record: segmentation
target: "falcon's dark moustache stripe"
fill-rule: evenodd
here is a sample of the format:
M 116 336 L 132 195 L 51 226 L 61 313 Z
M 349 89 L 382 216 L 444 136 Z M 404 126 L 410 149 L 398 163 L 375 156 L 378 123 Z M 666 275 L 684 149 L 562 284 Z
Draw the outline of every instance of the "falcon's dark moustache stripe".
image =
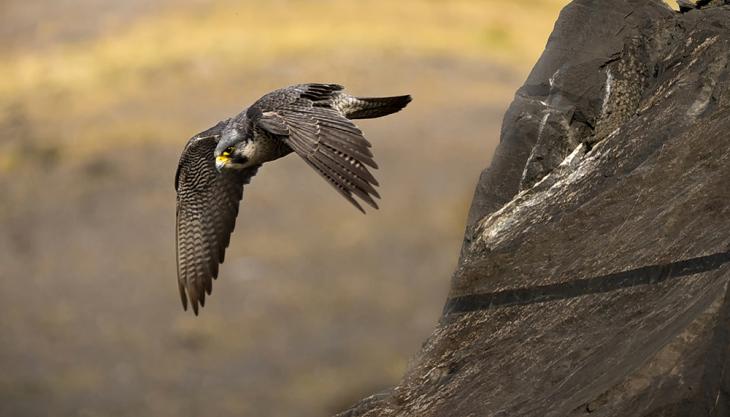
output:
M 578 297 L 584 295 L 602 293 L 635 286 L 652 284 L 717 269 L 730 261 L 730 250 L 709 255 L 682 260 L 669 263 L 647 266 L 585 279 L 579 279 L 560 283 L 499 291 L 495 292 L 454 297 L 448 300 L 444 308 L 444 314 L 450 314 L 465 313 L 499 307 L 525 305 Z

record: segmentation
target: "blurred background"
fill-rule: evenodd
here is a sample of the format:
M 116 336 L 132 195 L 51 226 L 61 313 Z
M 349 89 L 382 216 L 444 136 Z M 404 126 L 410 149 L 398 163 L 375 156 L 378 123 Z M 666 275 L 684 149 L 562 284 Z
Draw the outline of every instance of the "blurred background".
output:
M 1 0 L 0 11 L 0 416 L 324 416 L 336 413 L 361 398 L 396 383 L 438 319 L 459 251 L 467 211 L 480 170 L 487 166 L 498 139 L 502 114 L 543 48 L 564 0 L 457 1 L 415 0 L 321 0 L 317 1 L 139 0 Z M 295 155 L 267 165 L 247 188 L 225 265 L 199 318 L 181 310 L 176 281 L 174 239 L 175 203 L 173 179 L 180 152 L 189 137 L 236 113 L 264 93 L 293 83 L 340 82 L 352 93 L 365 96 L 412 94 L 415 99 L 406 110 L 388 118 L 358 122 L 375 148 L 382 208 L 362 216 Z

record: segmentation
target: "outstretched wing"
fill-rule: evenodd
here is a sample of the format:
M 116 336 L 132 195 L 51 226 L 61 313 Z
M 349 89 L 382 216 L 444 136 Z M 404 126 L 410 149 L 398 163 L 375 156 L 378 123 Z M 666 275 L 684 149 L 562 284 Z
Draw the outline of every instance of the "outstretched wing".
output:
M 326 90 L 327 85 L 312 85 L 301 94 L 302 98 L 289 103 L 277 106 L 275 110 L 259 112 L 249 111 L 248 116 L 261 128 L 272 134 L 280 136 L 291 148 L 334 187 L 337 191 L 362 212 L 365 212 L 353 195 L 358 197 L 374 208 L 379 208 L 373 198 L 380 198 L 375 188 L 379 184 L 366 166 L 377 168 L 370 150 L 371 145 L 356 126 L 337 110 L 333 109 Z
M 219 265 L 224 259 L 224 254 L 230 240 L 243 191 L 243 185 L 247 184 L 257 171 L 258 167 L 254 167 L 241 171 L 233 171 L 225 170 L 219 173 L 215 168 L 214 151 L 225 123 L 221 122 L 216 126 L 190 139 L 183 151 L 178 167 L 175 180 L 175 186 L 177 193 L 177 210 L 176 233 L 178 283 L 183 307 L 187 310 L 188 297 L 197 316 L 199 304 L 204 307 L 206 291 L 210 295 L 212 288 L 212 279 L 217 278 Z

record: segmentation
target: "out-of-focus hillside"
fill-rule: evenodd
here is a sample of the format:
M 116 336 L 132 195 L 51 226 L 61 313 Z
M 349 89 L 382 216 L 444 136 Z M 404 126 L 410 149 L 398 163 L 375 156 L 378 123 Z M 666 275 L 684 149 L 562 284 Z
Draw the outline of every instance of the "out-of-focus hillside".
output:
M 332 413 L 371 392 L 395 383 L 439 314 L 459 249 L 467 208 L 479 171 L 487 164 L 497 140 L 503 110 L 542 49 L 563 1 L 297 1 L 245 2 L 201 0 L 108 2 L 99 0 L 25 2 L 6 0 L 0 6 L 0 221 L 0 334 L 0 415 L 27 416 L 196 416 L 201 415 L 318 416 Z M 220 278 L 200 318 L 181 311 L 175 282 L 173 178 L 179 153 L 188 137 L 231 115 L 270 89 L 306 81 L 338 82 L 359 95 L 413 94 L 414 102 L 404 111 L 388 118 L 358 123 L 374 146 L 382 197 L 381 209 L 361 216 L 294 155 L 266 166 L 249 186 Z
M 242 103 L 284 83 L 299 82 L 308 78 L 336 77 L 353 89 L 372 85 L 377 74 L 399 68 L 398 60 L 429 57 L 484 60 L 504 64 L 529 64 L 540 53 L 562 0 L 509 2 L 454 1 L 447 4 L 426 0 L 386 1 L 282 1 L 262 2 L 194 1 L 187 7 L 152 7 L 140 1 L 133 20 L 135 2 L 118 7 L 124 18 L 105 31 L 100 25 L 105 19 L 114 23 L 114 7 L 99 1 L 86 0 L 87 5 L 61 2 L 46 10 L 31 3 L 18 3 L 6 15 L 9 26 L 20 26 L 15 32 L 6 26 L 7 46 L 2 48 L 5 65 L 0 68 L 0 95 L 3 107 L 21 106 L 31 120 L 43 120 L 39 132 L 89 148 L 107 146 L 98 136 L 111 135 L 126 142 L 157 136 L 171 141 L 188 134 L 193 122 L 208 124 L 224 110 L 228 113 L 237 111 Z M 421 95 L 420 102 L 435 98 L 437 103 L 448 99 L 441 95 Z M 193 111 L 188 124 L 181 124 L 177 114 Z M 409 79 L 420 81 L 409 68 L 400 68 Z M 166 108 L 165 118 L 148 108 Z M 469 89 L 470 94 L 483 95 L 483 90 Z M 73 10 L 85 11 L 74 20 Z M 116 114 L 110 123 L 105 116 L 110 113 Z M 37 44 L 35 48 L 24 48 L 24 43 Z M 95 7 L 101 15 L 98 21 L 94 18 Z M 27 19 L 25 26 L 12 19 Z M 44 19 L 36 22 L 36 12 Z

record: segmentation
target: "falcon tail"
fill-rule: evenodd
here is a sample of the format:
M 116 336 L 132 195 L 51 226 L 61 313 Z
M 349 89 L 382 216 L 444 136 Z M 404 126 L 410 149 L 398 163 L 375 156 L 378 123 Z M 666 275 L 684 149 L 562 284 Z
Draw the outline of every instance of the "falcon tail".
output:
M 412 99 L 410 95 L 404 95 L 404 96 L 365 98 L 356 97 L 351 109 L 346 113 L 347 119 L 357 119 L 376 118 L 388 115 L 399 111 L 405 107 Z

